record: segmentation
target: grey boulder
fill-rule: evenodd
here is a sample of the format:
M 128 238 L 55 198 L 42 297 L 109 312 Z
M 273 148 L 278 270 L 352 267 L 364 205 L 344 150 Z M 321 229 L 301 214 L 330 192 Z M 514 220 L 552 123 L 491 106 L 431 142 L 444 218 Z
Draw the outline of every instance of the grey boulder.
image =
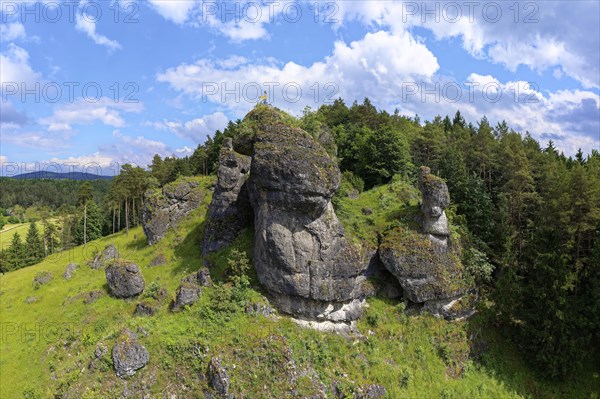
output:
M 128 298 L 137 295 L 143 291 L 145 287 L 145 282 L 138 266 L 132 262 L 124 260 L 113 260 L 106 268 L 105 272 L 109 288 L 112 295 L 118 298 Z
M 221 362 L 221 358 L 213 357 L 210 361 L 208 367 L 208 373 L 209 382 L 211 387 L 215 392 L 219 398 L 230 398 L 233 396 L 229 394 L 230 382 L 230 378 L 226 369 L 222 366 Z
M 104 248 L 104 249 L 100 254 L 96 255 L 90 265 L 94 269 L 98 269 L 103 267 L 111 261 L 119 258 L 119 254 L 117 249 L 114 245 L 110 244 Z
M 137 335 L 127 329 L 123 329 L 114 347 L 113 347 L 111 355 L 116 373 L 119 378 L 124 378 L 132 376 L 136 373 L 136 371 L 144 367 L 149 362 L 149 353 L 146 348 L 137 342 Z
M 66 280 L 70 280 L 71 279 L 73 274 L 76 270 L 78 268 L 77 264 L 73 263 L 69 263 L 66 268 L 64 274 L 63 272 L 63 276 Z
M 176 292 L 176 296 L 173 305 L 173 310 L 178 310 L 186 306 L 190 306 L 199 300 L 201 293 L 201 289 L 198 285 L 190 283 L 182 283 L 178 288 Z

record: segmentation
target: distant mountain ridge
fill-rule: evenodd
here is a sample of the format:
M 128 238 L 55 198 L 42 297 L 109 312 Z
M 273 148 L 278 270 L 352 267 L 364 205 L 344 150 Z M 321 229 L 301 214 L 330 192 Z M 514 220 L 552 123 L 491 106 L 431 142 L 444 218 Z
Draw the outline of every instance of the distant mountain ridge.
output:
M 82 172 L 72 172 L 62 173 L 47 171 L 38 171 L 34 172 L 26 173 L 12 176 L 12 178 L 17 179 L 51 179 L 56 180 L 61 179 L 78 180 L 111 180 L 113 176 L 105 176 Z

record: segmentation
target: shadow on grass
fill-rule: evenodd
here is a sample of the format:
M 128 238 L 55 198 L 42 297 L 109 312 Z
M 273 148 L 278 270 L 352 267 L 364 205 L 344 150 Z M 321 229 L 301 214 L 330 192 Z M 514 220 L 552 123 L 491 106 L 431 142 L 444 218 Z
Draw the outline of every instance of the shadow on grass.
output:
M 140 234 L 137 234 L 133 236 L 133 240 L 129 242 L 125 245 L 125 248 L 132 251 L 136 250 L 140 250 L 148 246 L 147 239 L 144 233 Z
M 199 270 L 203 266 L 202 253 L 202 244 L 206 223 L 202 222 L 194 227 L 185 237 L 183 240 L 174 247 L 174 254 L 176 258 L 175 267 L 171 268 L 171 273 L 174 275 L 189 273 Z

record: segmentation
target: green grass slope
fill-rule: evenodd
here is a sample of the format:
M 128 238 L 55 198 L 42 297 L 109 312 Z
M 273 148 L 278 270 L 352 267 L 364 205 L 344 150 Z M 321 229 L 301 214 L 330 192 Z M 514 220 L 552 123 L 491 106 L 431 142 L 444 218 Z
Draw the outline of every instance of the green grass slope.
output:
M 210 357 L 221 356 L 231 378 L 231 392 L 238 398 L 276 398 L 351 397 L 368 383 L 386 386 L 388 398 L 598 398 L 599 375 L 590 370 L 576 380 L 562 383 L 542 380 L 524 366 L 519 352 L 488 327 L 492 318 L 484 304 L 479 315 L 467 322 L 449 323 L 427 315 L 406 315 L 402 303 L 372 297 L 358 328 L 365 336 L 351 339 L 299 328 L 285 316 L 275 319 L 244 313 L 244 303 L 265 301 L 253 277 L 250 289 L 239 291 L 227 282 L 229 259 L 244 251 L 251 260 L 252 231 L 245 231 L 231 247 L 212 257 L 214 287 L 204 288 L 200 302 L 180 312 L 172 313 L 166 300 L 155 316 L 132 316 L 137 303 L 160 288 L 166 288 L 172 298 L 181 278 L 201 267 L 200 253 L 205 213 L 210 200 L 208 195 L 203 204 L 154 246 L 148 246 L 140 228 L 101 239 L 48 259 L 37 265 L 0 276 L 0 322 L 2 329 L 0 360 L 0 398 L 117 398 L 128 392 L 131 397 L 203 398 L 209 384 L 205 375 Z M 122 257 L 137 262 L 146 280 L 146 291 L 138 298 L 126 300 L 112 298 L 108 294 L 104 270 L 94 270 L 85 264 L 108 244 L 117 245 Z M 367 234 L 387 219 L 375 211 L 403 212 L 415 203 L 380 205 L 386 196 L 396 195 L 399 187 L 379 188 L 363 194 L 356 200 L 343 199 L 346 207 L 345 223 L 357 222 L 354 235 Z M 150 362 L 127 381 L 116 378 L 109 352 L 123 326 L 138 333 L 140 343 L 150 351 Z M 50 283 L 34 288 L 32 280 L 42 270 L 54 276 Z M 80 265 L 70 281 L 61 275 L 70 261 Z M 362 207 L 372 207 L 373 224 L 363 225 Z M 99 343 L 107 345 L 109 353 L 96 359 L 94 353 Z M 149 267 L 150 262 L 160 254 L 167 259 L 166 265 Z M 99 291 L 103 295 L 93 303 L 84 303 L 90 291 Z M 211 179 L 200 179 L 208 191 Z
M 20 235 L 22 242 L 25 242 L 26 237 L 31 223 L 18 223 L 16 224 L 6 224 L 0 231 L 0 248 L 5 250 L 11 247 L 12 240 L 14 233 L 18 233 Z M 36 221 L 36 226 L 41 237 L 44 231 L 43 223 L 40 221 Z M 50 219 L 49 222 L 52 223 L 56 223 L 56 219 Z

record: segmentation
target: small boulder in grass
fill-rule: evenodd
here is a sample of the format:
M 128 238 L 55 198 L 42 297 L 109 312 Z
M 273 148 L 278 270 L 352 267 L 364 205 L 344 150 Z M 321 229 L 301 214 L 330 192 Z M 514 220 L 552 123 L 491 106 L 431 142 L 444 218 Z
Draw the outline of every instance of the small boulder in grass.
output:
M 153 300 L 144 300 L 136 305 L 135 313 L 133 313 L 137 316 L 150 316 L 154 315 L 157 311 L 158 309 L 158 305 L 157 301 Z
M 176 292 L 176 297 L 173 303 L 173 310 L 176 311 L 181 309 L 186 306 L 192 305 L 200 299 L 201 289 L 198 285 L 190 283 L 182 283 L 178 288 Z
M 125 378 L 133 376 L 136 372 L 138 370 L 144 367 L 149 362 L 149 352 L 145 347 L 137 342 L 137 335 L 126 328 L 120 334 L 114 347 L 113 347 L 111 355 L 116 373 L 119 378 Z
M 65 272 L 64 272 L 63 276 L 66 280 L 70 280 L 71 279 L 73 274 L 76 270 L 78 267 L 78 265 L 74 263 L 69 263 L 66 268 Z
M 112 295 L 118 298 L 128 298 L 139 294 L 145 289 L 145 282 L 138 265 L 130 261 L 119 259 L 114 260 L 107 266 L 105 271 L 108 284 Z
M 370 385 L 359 387 L 356 392 L 354 396 L 355 399 L 375 399 L 384 398 L 387 392 L 386 388 L 384 386 L 376 384 L 370 384 Z
M 157 292 L 153 293 L 152 298 L 159 302 L 163 302 L 168 299 L 169 295 L 168 290 L 165 288 L 160 288 Z
M 103 267 L 108 264 L 111 260 L 115 260 L 119 258 L 119 254 L 117 248 L 111 244 L 106 246 L 102 253 L 96 255 L 90 265 L 93 269 L 98 269 Z
M 212 286 L 212 280 L 208 268 L 203 268 L 194 273 L 189 275 L 181 279 L 181 283 L 186 283 L 193 284 L 201 286 L 206 287 Z
M 93 290 L 83 294 L 83 303 L 87 305 L 94 303 L 96 301 L 104 295 L 103 291 L 97 290 Z
M 33 281 L 33 287 L 37 289 L 38 288 L 42 285 L 48 284 L 52 279 L 52 274 L 46 271 L 41 271 L 36 274 Z
M 159 254 L 149 263 L 148 267 L 153 267 L 165 265 L 167 262 L 167 260 L 164 254 Z
M 26 304 L 30 304 L 38 301 L 37 297 L 33 296 L 30 296 L 26 298 L 25 301 Z

